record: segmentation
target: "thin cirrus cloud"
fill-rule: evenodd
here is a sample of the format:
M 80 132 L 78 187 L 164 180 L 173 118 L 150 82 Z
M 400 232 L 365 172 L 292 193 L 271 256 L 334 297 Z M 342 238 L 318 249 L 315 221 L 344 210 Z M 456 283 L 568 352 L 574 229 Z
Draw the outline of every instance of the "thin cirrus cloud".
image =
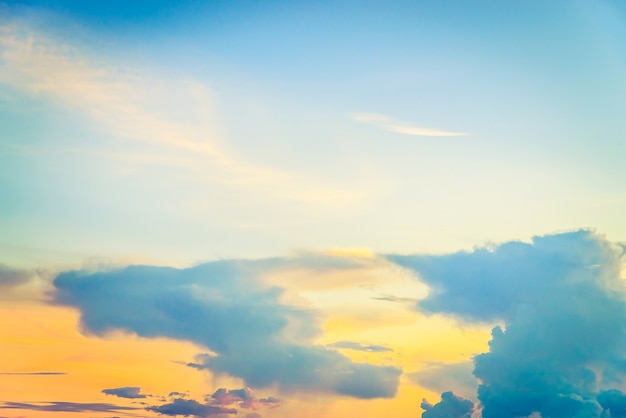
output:
M 348 116 L 354 121 L 378 127 L 390 132 L 414 136 L 435 137 L 447 137 L 464 136 L 471 135 L 468 133 L 447 131 L 438 129 L 419 127 L 415 126 L 412 124 L 400 121 L 384 115 L 373 113 L 353 113 Z
M 71 147 L 65 146 L 61 151 L 91 157 L 111 158 L 131 164 L 150 164 L 177 168 L 181 174 L 191 172 L 196 181 L 235 190 L 245 189 L 261 196 L 334 207 L 349 204 L 364 198 L 366 191 L 339 187 L 317 180 L 315 176 L 249 161 L 225 143 L 215 129 L 212 92 L 206 83 L 193 80 L 171 80 L 125 65 L 118 65 L 86 49 L 32 28 L 25 22 L 0 23 L 0 83 L 33 97 L 46 99 L 55 105 L 71 109 L 91 120 L 108 136 L 123 141 L 133 141 L 140 150 L 131 152 L 112 139 L 107 146 L 96 148 L 87 142 Z
M 314 343 L 322 330 L 315 312 L 280 302 L 285 290 L 277 286 L 269 287 L 261 284 L 253 262 L 223 260 L 184 269 L 144 266 L 133 266 L 118 270 L 88 274 L 77 271 L 62 273 L 54 280 L 56 302 L 78 308 L 81 314 L 82 327 L 85 332 L 103 336 L 109 331 L 120 330 L 131 332 L 143 337 L 166 337 L 194 342 L 210 350 L 187 365 L 194 368 L 242 378 L 247 386 L 254 388 L 276 387 L 287 392 L 299 390 L 332 393 L 363 399 L 394 397 L 398 387 L 401 370 L 396 367 L 354 362 L 339 352 Z
M 62 372 L 49 372 L 46 371 L 42 372 L 0 372 L 0 375 L 6 375 L 25 376 L 52 376 L 65 375 L 68 373 Z
M 134 407 L 122 406 L 106 403 L 87 403 L 65 402 L 43 402 L 33 403 L 11 402 L 2 402 L 0 405 L 0 409 L 23 409 L 35 411 L 58 412 L 70 412 L 74 413 L 83 412 L 103 412 L 116 413 L 130 411 L 135 411 L 141 408 Z
M 328 344 L 327 347 L 345 349 L 374 353 L 393 352 L 393 349 L 385 346 L 368 344 L 363 344 L 358 342 L 348 341 L 339 341 L 334 343 Z
M 489 351 L 474 357 L 473 374 L 480 382 L 477 393 L 482 418 L 535 416 L 597 418 L 608 416 L 625 416 L 626 396 L 621 390 L 626 376 L 626 286 L 620 274 L 625 248 L 589 230 L 579 231 L 536 237 L 530 243 L 510 242 L 491 248 L 478 248 L 470 252 L 430 256 L 421 255 L 389 256 L 391 260 L 415 272 L 417 277 L 431 288 L 430 294 L 416 305 L 424 313 L 450 315 L 466 322 L 500 324 L 493 328 Z M 442 397 L 442 407 L 425 404 L 424 418 L 439 416 L 436 412 L 446 410 L 448 403 L 468 405 L 451 394 Z

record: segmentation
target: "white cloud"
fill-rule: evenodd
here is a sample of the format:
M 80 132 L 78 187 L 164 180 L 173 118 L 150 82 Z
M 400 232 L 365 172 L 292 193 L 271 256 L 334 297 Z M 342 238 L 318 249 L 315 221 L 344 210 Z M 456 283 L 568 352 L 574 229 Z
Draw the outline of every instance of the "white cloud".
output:
M 242 189 L 261 200 L 280 199 L 332 207 L 350 205 L 364 197 L 366 192 L 346 189 L 323 183 L 307 173 L 293 171 L 250 161 L 230 146 L 221 138 L 215 127 L 214 101 L 210 87 L 199 81 L 166 79 L 128 65 L 116 64 L 70 42 L 51 37 L 23 24 L 0 24 L 0 83 L 32 96 L 49 100 L 52 104 L 76 111 L 77 120 L 87 119 L 110 138 L 107 146 L 94 149 L 93 144 L 86 143 L 62 151 L 114 159 L 130 164 L 151 164 L 173 166 L 195 182 L 235 189 Z
M 363 123 L 376 126 L 390 132 L 416 136 L 442 137 L 463 136 L 471 135 L 469 133 L 445 131 L 438 129 L 418 127 L 406 122 L 399 121 L 387 116 L 373 113 L 354 113 L 349 115 L 352 120 Z

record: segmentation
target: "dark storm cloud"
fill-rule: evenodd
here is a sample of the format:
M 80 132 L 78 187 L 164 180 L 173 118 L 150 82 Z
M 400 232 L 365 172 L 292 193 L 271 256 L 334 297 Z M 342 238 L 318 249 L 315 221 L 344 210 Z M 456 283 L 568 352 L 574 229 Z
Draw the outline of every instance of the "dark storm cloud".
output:
M 140 387 L 122 387 L 118 388 L 114 388 L 101 390 L 103 394 L 115 396 L 122 398 L 134 399 L 145 398 L 148 396 L 144 394 L 140 394 Z
M 151 406 L 145 409 L 163 415 L 174 416 L 181 415 L 179 416 L 208 417 L 213 415 L 228 414 L 237 414 L 237 410 L 233 408 L 227 408 L 200 403 L 194 400 L 189 400 L 178 398 L 169 403 L 158 406 Z
M 326 391 L 361 398 L 393 397 L 396 392 L 401 371 L 394 367 L 355 363 L 344 355 L 311 342 L 322 332 L 314 312 L 282 304 L 279 299 L 284 291 L 277 287 L 263 287 L 256 278 L 255 271 L 259 264 L 234 261 L 218 261 L 187 269 L 141 266 L 132 266 L 121 270 L 88 274 L 73 272 L 60 274 L 54 281 L 56 302 L 80 309 L 82 327 L 85 332 L 100 335 L 118 329 L 135 333 L 143 337 L 166 337 L 194 342 L 210 349 L 213 353 L 201 356 L 192 366 L 243 378 L 248 387 L 268 387 L 276 384 L 283 390 L 301 390 Z
M 475 356 L 473 373 L 479 379 L 478 398 L 481 404 L 483 418 L 524 417 L 536 412 L 543 417 L 560 418 L 592 418 L 620 416 L 624 396 L 619 388 L 623 387 L 626 373 L 626 290 L 620 274 L 623 247 L 614 245 L 589 230 L 533 238 L 532 243 L 511 242 L 492 248 L 439 256 L 394 256 L 390 259 L 414 270 L 421 279 L 431 287 L 431 294 L 417 306 L 427 312 L 451 315 L 466 321 L 502 321 L 505 325 L 493 328 L 489 352 Z
M 59 412 L 117 412 L 137 410 L 139 408 L 133 407 L 128 407 L 115 405 L 107 403 L 85 403 L 63 402 L 22 403 L 18 402 L 2 402 L 0 405 L 0 409 L 24 409 L 36 411 Z
M 441 401 L 435 405 L 432 405 L 425 400 L 422 402 L 421 407 L 426 411 L 422 414 L 422 418 L 470 418 L 471 414 L 474 409 L 474 405 L 471 401 L 464 399 L 451 392 L 444 392 L 441 396 Z
M 327 347 L 349 349 L 358 351 L 379 353 L 382 352 L 390 352 L 394 351 L 391 348 L 379 345 L 374 345 L 362 344 L 357 342 L 347 341 L 340 341 L 330 344 L 328 344 Z

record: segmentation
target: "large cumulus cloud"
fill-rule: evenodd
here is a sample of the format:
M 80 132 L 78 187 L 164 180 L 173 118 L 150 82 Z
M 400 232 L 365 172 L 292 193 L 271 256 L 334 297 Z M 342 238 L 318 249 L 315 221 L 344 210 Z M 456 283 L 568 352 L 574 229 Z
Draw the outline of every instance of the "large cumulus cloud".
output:
M 192 341 L 211 350 L 192 366 L 243 378 L 247 385 L 253 387 L 266 387 L 277 384 L 283 390 L 303 390 L 326 391 L 361 398 L 393 397 L 397 389 L 400 372 L 398 368 L 356 363 L 336 351 L 312 343 L 321 330 L 313 312 L 286 305 L 280 301 L 282 288 L 262 286 L 247 263 L 234 261 L 218 261 L 186 269 L 143 266 L 132 266 L 119 270 L 93 273 L 71 272 L 61 274 L 53 281 L 56 288 L 55 299 L 58 303 L 76 307 L 80 310 L 82 327 L 85 332 L 101 335 L 116 329 L 132 332 L 144 337 L 164 337 Z
M 481 382 L 478 393 L 483 418 L 525 417 L 534 413 L 546 418 L 588 418 L 622 416 L 625 397 L 621 391 L 626 370 L 626 290 L 620 274 L 623 247 L 614 245 L 589 230 L 533 238 L 531 243 L 513 242 L 494 247 L 440 256 L 391 256 L 392 260 L 415 271 L 420 279 L 431 287 L 431 293 L 418 304 L 418 309 L 431 313 L 452 315 L 465 321 L 504 324 L 493 328 L 489 352 L 475 356 L 473 373 Z

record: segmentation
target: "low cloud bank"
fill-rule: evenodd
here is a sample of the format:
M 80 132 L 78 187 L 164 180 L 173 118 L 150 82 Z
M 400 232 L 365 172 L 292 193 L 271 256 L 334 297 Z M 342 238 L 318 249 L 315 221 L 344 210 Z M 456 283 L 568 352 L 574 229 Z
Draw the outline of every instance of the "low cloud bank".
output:
M 113 330 L 123 330 L 145 337 L 163 337 L 191 341 L 207 348 L 211 351 L 199 356 L 197 361 L 189 366 L 242 378 L 249 387 L 258 388 L 276 385 L 284 391 L 300 390 L 328 392 L 364 399 L 393 397 L 396 393 L 401 370 L 395 367 L 356 363 L 334 350 L 312 343 L 322 331 L 314 312 L 285 304 L 279 301 L 284 289 L 263 286 L 257 278 L 254 269 L 245 261 L 217 261 L 186 269 L 144 266 L 132 266 L 119 270 L 93 273 L 89 274 L 77 271 L 62 273 L 54 280 L 56 303 L 79 308 L 83 332 L 102 336 Z

